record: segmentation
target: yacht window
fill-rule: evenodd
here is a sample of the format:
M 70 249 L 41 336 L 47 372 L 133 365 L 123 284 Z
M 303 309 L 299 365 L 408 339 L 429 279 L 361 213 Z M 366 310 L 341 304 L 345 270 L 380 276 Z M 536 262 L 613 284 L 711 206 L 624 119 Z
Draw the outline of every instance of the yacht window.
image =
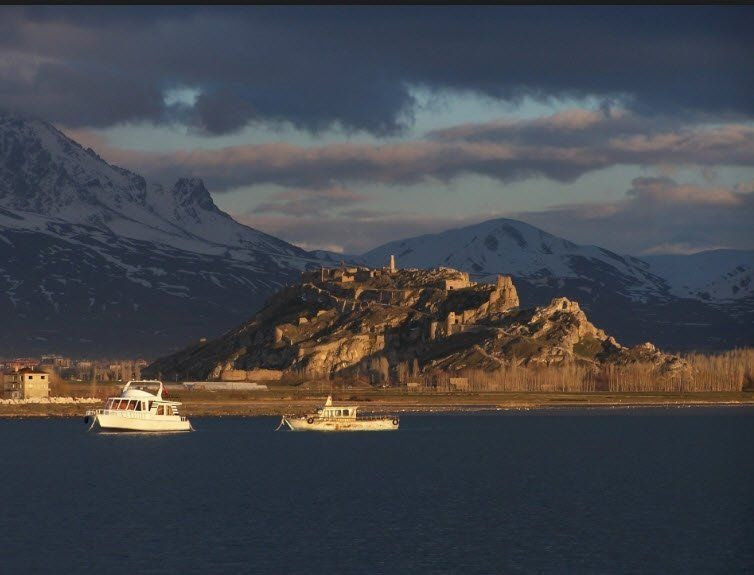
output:
M 159 405 L 157 409 L 157 415 L 164 415 L 164 407 L 163 405 Z
M 143 402 L 139 401 L 136 402 L 135 410 L 138 411 L 142 411 L 142 408 Z
M 168 415 L 173 415 L 173 410 L 172 406 L 166 406 L 165 409 L 165 414 Z
M 121 400 L 118 407 L 118 410 L 126 410 L 128 405 L 128 400 Z
M 129 401 L 128 410 L 136 410 L 136 407 L 139 402 L 137 401 Z
M 349 416 L 349 411 L 350 410 L 346 409 L 342 411 L 344 416 Z

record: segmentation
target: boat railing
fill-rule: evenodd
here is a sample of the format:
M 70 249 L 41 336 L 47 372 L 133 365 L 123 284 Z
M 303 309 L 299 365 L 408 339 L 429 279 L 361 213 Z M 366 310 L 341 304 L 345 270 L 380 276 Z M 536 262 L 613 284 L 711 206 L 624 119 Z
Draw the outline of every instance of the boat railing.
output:
M 288 417 L 292 418 L 301 417 L 312 417 L 317 420 L 336 421 L 367 421 L 391 419 L 397 419 L 398 416 L 386 414 L 363 414 L 359 413 L 355 418 L 351 416 L 323 416 L 320 414 L 308 414 L 302 415 L 286 414 L 282 417 Z
M 397 419 L 397 416 L 388 414 L 358 414 L 356 418 L 357 421 L 372 420 Z
M 99 409 L 87 411 L 87 415 L 111 415 L 128 418 L 137 419 L 153 419 L 156 414 L 148 411 L 124 410 L 101 408 Z M 169 416 L 179 416 L 181 421 L 186 421 L 188 417 L 178 414 L 172 414 Z

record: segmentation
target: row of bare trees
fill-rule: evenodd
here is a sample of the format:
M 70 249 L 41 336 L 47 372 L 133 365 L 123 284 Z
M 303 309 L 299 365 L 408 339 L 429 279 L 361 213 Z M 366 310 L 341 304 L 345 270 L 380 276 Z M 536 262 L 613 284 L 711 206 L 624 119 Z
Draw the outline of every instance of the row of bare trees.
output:
M 403 376 L 405 380 L 397 383 L 408 384 L 410 380 L 419 386 L 413 388 L 417 391 L 451 391 L 567 392 L 701 392 L 754 391 L 754 348 L 745 348 L 714 354 L 693 353 L 684 357 L 689 367 L 665 374 L 652 364 L 607 365 L 596 368 L 589 366 L 572 364 L 559 367 L 534 367 L 510 366 L 491 371 L 468 369 L 458 373 L 430 372 L 417 377 Z
M 505 366 L 496 370 L 468 369 L 452 373 L 439 370 L 421 371 L 417 360 L 390 365 L 385 357 L 371 358 L 360 370 L 333 376 L 329 374 L 313 374 L 302 371 L 285 375 L 282 382 L 292 386 L 319 378 L 336 386 L 353 384 L 355 380 L 364 385 L 381 386 L 405 386 L 409 390 L 420 392 L 450 392 L 459 391 L 482 392 L 717 392 L 754 391 L 754 348 L 744 348 L 713 354 L 690 353 L 683 357 L 688 367 L 665 373 L 652 364 L 606 365 L 597 367 L 583 364 L 569 364 L 557 367 Z

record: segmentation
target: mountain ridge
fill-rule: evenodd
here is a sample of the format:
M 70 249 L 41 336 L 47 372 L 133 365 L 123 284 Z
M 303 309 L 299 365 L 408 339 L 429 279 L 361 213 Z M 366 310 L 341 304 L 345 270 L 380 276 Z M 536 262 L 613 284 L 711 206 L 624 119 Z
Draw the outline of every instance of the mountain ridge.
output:
M 739 266 L 735 280 L 747 287 L 734 293 L 732 287 L 726 292 L 736 297 L 724 297 L 727 283 L 714 292 L 717 297 L 705 297 L 704 291 L 682 290 L 678 277 L 692 278 L 699 276 L 698 283 L 704 284 L 709 273 L 694 269 L 694 256 L 674 256 L 678 266 L 686 271 L 674 276 L 662 267 L 662 259 L 646 261 L 638 257 L 618 254 L 595 245 L 581 245 L 553 235 L 526 223 L 504 218 L 497 218 L 476 224 L 389 242 L 360 256 L 367 265 L 378 265 L 393 253 L 399 266 L 428 269 L 440 265 L 447 265 L 470 273 L 481 281 L 490 281 L 498 274 L 511 275 L 519 286 L 522 300 L 526 306 L 543 305 L 553 297 L 564 296 L 578 300 L 593 319 L 632 344 L 652 338 L 668 349 L 716 349 L 754 343 L 754 335 L 748 327 L 754 311 L 754 293 L 751 286 L 754 262 Z
M 99 355 L 156 354 L 178 346 L 188 339 L 212 334 L 234 324 L 238 315 L 251 312 L 272 292 L 297 277 L 301 270 L 319 261 L 303 249 L 239 223 L 217 208 L 200 178 L 181 178 L 171 187 L 150 183 L 139 175 L 107 163 L 94 152 L 85 149 L 46 122 L 0 115 L 0 310 L 7 319 L 0 343 L 7 352 L 19 354 L 48 351 L 51 346 L 62 352 Z M 128 326 L 129 333 L 112 333 L 112 325 Z
M 226 331 L 255 310 L 274 292 L 297 279 L 303 269 L 338 266 L 342 260 L 379 267 L 394 253 L 400 267 L 452 266 L 490 282 L 500 273 L 513 276 L 525 306 L 544 305 L 557 295 L 576 299 L 595 320 L 630 344 L 652 339 L 668 349 L 718 348 L 753 344 L 750 328 L 753 310 L 750 260 L 716 268 L 710 279 L 693 271 L 697 262 L 719 256 L 654 256 L 644 259 L 621 255 L 597 246 L 581 246 L 517 220 L 499 219 L 433 234 L 391 242 L 357 257 L 318 250 L 310 252 L 240 223 L 218 208 L 200 178 L 181 178 L 167 187 L 109 163 L 44 121 L 0 114 L 0 311 L 7 320 L 0 341 L 4 353 L 14 355 L 54 351 L 84 355 L 138 354 L 153 357 L 184 346 L 186 342 Z

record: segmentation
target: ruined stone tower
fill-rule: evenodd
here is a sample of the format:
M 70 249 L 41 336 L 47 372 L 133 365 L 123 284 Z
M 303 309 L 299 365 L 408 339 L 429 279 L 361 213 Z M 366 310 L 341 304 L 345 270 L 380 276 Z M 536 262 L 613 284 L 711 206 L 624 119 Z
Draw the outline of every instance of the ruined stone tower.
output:
M 517 307 L 519 306 L 519 300 L 516 289 L 510 276 L 497 275 L 495 290 L 490 295 L 490 304 L 495 306 L 499 310 L 504 310 Z

